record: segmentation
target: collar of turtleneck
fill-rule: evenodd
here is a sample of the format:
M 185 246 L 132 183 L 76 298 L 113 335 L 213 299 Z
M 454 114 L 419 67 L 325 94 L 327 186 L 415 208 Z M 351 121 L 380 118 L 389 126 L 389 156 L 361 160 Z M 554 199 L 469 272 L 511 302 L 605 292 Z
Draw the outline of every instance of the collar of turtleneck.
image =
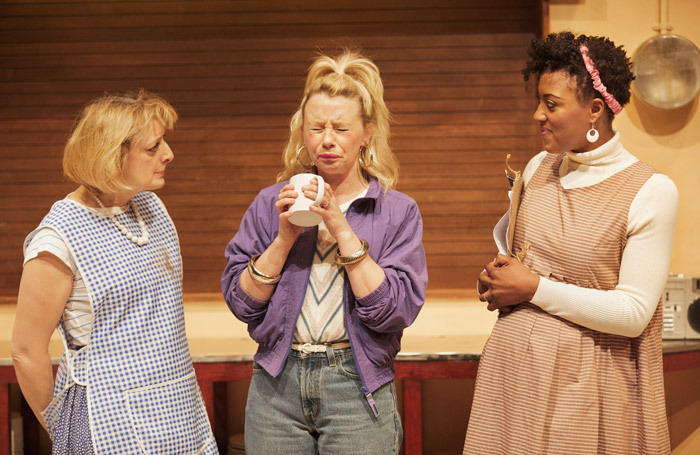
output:
M 620 141 L 620 132 L 615 132 L 613 138 L 596 149 L 582 153 L 566 152 L 565 156 L 560 167 L 560 177 L 562 185 L 567 188 L 586 186 L 597 183 L 632 164 L 638 160 L 625 150 Z
M 589 166 L 594 166 L 610 164 L 621 158 L 624 154 L 624 149 L 620 141 L 620 133 L 616 131 L 614 135 L 610 140 L 599 147 L 590 151 L 578 153 L 572 152 L 566 152 L 566 156 L 569 161 Z

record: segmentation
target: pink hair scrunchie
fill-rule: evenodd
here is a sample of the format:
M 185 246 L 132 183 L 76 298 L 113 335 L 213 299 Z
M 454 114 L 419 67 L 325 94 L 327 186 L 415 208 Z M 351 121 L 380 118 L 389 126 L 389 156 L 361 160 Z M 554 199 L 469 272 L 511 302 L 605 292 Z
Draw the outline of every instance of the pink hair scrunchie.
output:
M 615 99 L 613 95 L 608 92 L 605 86 L 602 82 L 598 70 L 589 55 L 589 49 L 583 43 L 580 47 L 580 52 L 587 70 L 592 80 L 594 89 L 600 93 L 608 106 L 613 112 L 616 115 L 622 111 L 622 107 Z

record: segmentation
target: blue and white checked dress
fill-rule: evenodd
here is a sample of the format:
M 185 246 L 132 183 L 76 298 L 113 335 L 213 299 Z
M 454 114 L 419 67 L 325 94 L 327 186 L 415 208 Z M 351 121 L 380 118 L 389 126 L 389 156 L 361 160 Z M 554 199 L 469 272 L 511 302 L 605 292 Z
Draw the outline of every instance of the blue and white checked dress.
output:
M 181 282 L 182 268 L 178 238 L 173 224 L 161 201 L 151 192 L 140 192 L 133 199 L 148 228 L 149 242 L 139 247 L 126 238 L 109 219 L 90 212 L 84 207 L 66 200 L 56 202 L 40 225 L 52 227 L 63 239 L 74 257 L 87 287 L 94 314 L 94 322 L 88 346 L 80 351 L 65 350 L 58 368 L 53 401 L 42 413 L 52 436 L 67 391 L 74 384 L 84 385 L 86 389 L 93 446 L 96 454 L 218 454 L 217 449 L 194 372 L 185 332 Z M 132 233 L 141 231 L 134 220 L 126 213 L 118 216 L 120 220 Z M 32 239 L 31 233 L 24 245 Z

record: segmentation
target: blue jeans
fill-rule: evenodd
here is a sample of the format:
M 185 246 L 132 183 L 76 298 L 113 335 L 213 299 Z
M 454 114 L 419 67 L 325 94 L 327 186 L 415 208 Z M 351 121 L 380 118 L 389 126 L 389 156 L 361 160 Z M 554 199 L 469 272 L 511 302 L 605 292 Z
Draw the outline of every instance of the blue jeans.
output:
M 398 453 L 402 442 L 403 432 L 398 411 L 394 382 L 388 383 L 372 394 L 380 416 L 375 417 L 361 389 L 361 382 L 350 348 L 323 353 L 307 354 L 292 350 L 280 375 L 275 379 L 255 363 L 247 401 L 245 419 L 245 449 L 247 455 L 302 454 L 307 455 L 374 454 L 389 455 Z

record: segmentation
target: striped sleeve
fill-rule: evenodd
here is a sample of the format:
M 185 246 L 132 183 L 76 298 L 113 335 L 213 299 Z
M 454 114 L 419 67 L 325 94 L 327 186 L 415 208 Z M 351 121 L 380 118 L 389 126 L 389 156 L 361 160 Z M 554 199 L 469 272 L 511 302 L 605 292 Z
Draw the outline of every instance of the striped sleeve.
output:
M 57 257 L 68 266 L 75 276 L 76 270 L 76 265 L 64 241 L 53 228 L 43 227 L 34 232 L 32 237 L 24 252 L 24 259 L 23 264 L 25 264 L 30 260 L 36 258 L 40 252 L 47 252 Z

